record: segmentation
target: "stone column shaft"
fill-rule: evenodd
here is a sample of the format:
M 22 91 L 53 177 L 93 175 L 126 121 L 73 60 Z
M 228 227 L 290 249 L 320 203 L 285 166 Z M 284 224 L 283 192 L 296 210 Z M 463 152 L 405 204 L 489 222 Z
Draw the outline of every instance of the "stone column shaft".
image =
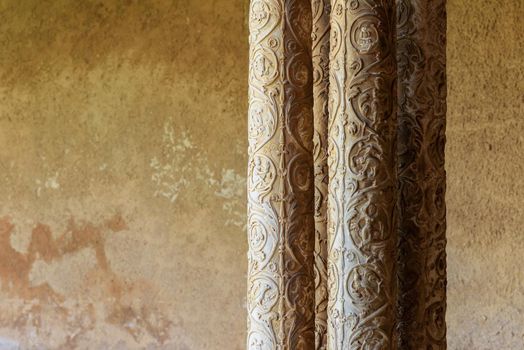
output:
M 446 177 L 444 165 L 446 110 L 446 0 L 397 0 L 398 120 L 398 174 L 400 194 L 398 277 L 399 292 L 398 309 L 398 332 L 399 348 L 409 350 L 425 349 L 429 350 L 446 349 L 446 326 L 445 321 L 446 299 L 446 214 L 445 199 Z
M 328 349 L 334 350 L 349 349 L 394 349 L 396 344 L 394 337 L 396 298 L 396 272 L 397 214 L 396 137 L 397 133 L 396 102 L 395 2 L 386 0 L 332 0 L 331 25 L 329 154 L 328 290 L 329 294 L 328 315 Z
M 314 203 L 312 82 L 311 33 L 312 20 L 310 0 L 252 0 L 250 6 L 249 132 L 248 207 L 248 231 L 249 253 L 247 309 L 248 307 L 248 327 L 247 350 L 314 350 L 314 309 L 315 297 L 314 274 Z

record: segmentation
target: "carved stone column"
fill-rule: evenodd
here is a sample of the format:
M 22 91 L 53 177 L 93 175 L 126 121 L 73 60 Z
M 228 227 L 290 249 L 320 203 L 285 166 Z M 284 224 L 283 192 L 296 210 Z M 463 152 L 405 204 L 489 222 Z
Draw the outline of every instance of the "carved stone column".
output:
M 399 348 L 408 350 L 427 349 L 446 349 L 446 326 L 445 321 L 446 299 L 446 235 L 445 180 L 444 157 L 446 110 L 446 0 L 397 0 L 398 21 L 397 26 L 398 100 L 399 135 L 398 143 L 400 198 L 400 236 L 398 269 L 399 287 L 398 328 Z
M 396 203 L 397 199 L 396 152 L 397 127 L 396 108 L 395 1 L 386 0 L 333 0 L 332 5 L 331 39 L 329 153 L 329 200 L 328 265 L 329 295 L 328 318 L 328 349 L 395 349 L 396 343 L 393 338 L 395 319 L 396 297 L 396 260 L 397 226 Z
M 327 305 L 328 301 L 327 280 L 327 210 L 328 176 L 327 157 L 328 145 L 328 101 L 329 77 L 330 0 L 312 0 L 313 25 L 312 30 L 313 49 L 312 54 L 313 65 L 314 121 L 314 143 L 315 193 L 315 350 L 325 350 L 327 345 Z
M 248 210 L 248 230 L 249 254 L 247 307 L 248 311 L 248 330 L 247 349 L 314 350 L 314 304 L 315 300 L 314 271 L 314 204 L 312 83 L 311 32 L 312 19 L 310 0 L 252 0 L 250 6 L 249 131 Z

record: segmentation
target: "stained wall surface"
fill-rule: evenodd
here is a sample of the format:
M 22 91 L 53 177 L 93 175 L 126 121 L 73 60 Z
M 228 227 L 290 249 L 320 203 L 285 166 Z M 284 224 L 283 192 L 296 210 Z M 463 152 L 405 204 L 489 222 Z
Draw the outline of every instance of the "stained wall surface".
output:
M 66 1 L 6 0 L 0 2 L 0 309 L 0 349 L 244 349 L 246 270 L 245 206 L 247 71 L 247 0 Z M 522 1 L 448 1 L 449 30 L 448 37 L 449 110 L 447 151 L 449 244 L 448 255 L 449 290 L 448 331 L 449 349 L 524 349 L 524 273 L 519 264 L 524 252 L 524 161 L 523 76 Z
M 524 270 L 522 266 L 524 250 L 524 42 L 521 37 L 524 32 L 524 2 L 520 0 L 472 1 L 448 0 L 448 124 L 446 157 L 448 177 L 447 201 L 448 209 L 448 341 L 450 349 L 486 350 L 499 349 L 524 349 Z
M 5 0 L 0 2 L 0 240 L 0 348 L 42 349 L 240 349 L 244 346 L 246 243 L 243 227 L 245 212 L 247 37 L 244 15 L 247 4 L 244 0 L 186 1 L 74 1 Z

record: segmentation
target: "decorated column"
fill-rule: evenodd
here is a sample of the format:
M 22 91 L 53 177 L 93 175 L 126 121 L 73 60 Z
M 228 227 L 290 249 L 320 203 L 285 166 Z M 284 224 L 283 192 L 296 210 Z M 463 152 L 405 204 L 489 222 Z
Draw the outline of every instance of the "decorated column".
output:
M 400 196 L 398 276 L 399 285 L 398 300 L 398 336 L 400 349 L 425 349 L 429 350 L 446 349 L 446 326 L 445 322 L 446 300 L 446 216 L 445 199 L 446 177 L 444 166 L 445 131 L 446 119 L 446 0 L 397 0 L 398 122 L 398 169 Z
M 315 337 L 314 230 L 313 113 L 311 38 L 311 4 L 309 0 L 252 0 L 250 6 L 249 127 L 248 204 L 248 231 L 249 253 L 247 308 L 248 312 L 248 327 L 247 348 L 254 350 L 268 349 L 289 350 L 313 350 Z
M 395 2 L 387 0 L 334 0 L 332 4 L 330 78 L 329 169 L 329 209 L 328 274 L 329 295 L 328 318 L 328 349 L 394 349 L 396 345 L 394 337 L 396 298 L 397 190 L 397 166 L 396 157 L 397 126 L 396 111 Z

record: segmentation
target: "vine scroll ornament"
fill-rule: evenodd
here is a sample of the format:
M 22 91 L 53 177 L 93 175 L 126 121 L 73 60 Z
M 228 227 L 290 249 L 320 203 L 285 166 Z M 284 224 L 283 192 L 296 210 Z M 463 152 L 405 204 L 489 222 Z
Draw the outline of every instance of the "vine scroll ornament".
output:
M 399 349 L 414 350 L 419 349 L 436 350 L 446 349 L 446 326 L 445 321 L 446 299 L 446 214 L 445 199 L 446 175 L 444 167 L 445 128 L 446 118 L 446 17 L 445 0 L 397 0 L 397 54 L 398 76 L 398 163 L 399 197 L 398 296 L 397 316 Z
M 446 90 L 445 57 L 446 23 L 445 0 L 250 0 L 250 15 L 248 215 L 248 321 L 247 350 L 341 350 L 446 349 L 446 227 L 444 154 L 446 114 Z
M 250 7 L 249 127 L 248 214 L 249 265 L 248 270 L 248 325 L 247 348 L 254 350 L 278 349 L 283 350 L 313 350 L 315 338 L 314 223 L 313 122 L 313 111 L 311 39 L 312 16 L 310 0 L 252 0 Z
M 328 349 L 394 349 L 394 338 L 396 299 L 395 287 L 396 283 L 397 201 L 396 141 L 397 137 L 396 98 L 395 3 L 388 0 L 334 0 L 332 4 L 331 27 L 329 130 L 329 206 L 328 259 Z
M 314 102 L 314 136 L 313 140 L 314 144 L 315 204 L 315 350 L 325 350 L 327 345 L 327 308 L 328 298 L 327 275 L 327 219 L 328 185 L 328 173 L 327 156 L 328 152 L 327 131 L 329 114 L 328 109 L 329 74 L 330 4 L 330 0 L 311 0 L 313 20 L 312 33 L 313 84 Z

